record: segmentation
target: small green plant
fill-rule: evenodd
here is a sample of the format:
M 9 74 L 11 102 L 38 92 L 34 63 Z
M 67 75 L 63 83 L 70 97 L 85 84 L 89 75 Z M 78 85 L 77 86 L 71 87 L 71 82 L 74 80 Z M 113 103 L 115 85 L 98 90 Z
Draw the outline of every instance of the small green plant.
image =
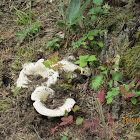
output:
M 119 85 L 121 86 L 115 88 L 111 88 L 111 89 L 112 90 L 107 92 L 107 96 L 104 98 L 107 98 L 107 102 L 108 104 L 112 102 L 114 97 L 115 96 L 119 94 L 120 92 L 121 94 L 125 99 L 130 98 L 131 98 L 131 102 L 134 104 L 138 103 L 137 102 L 137 101 L 136 97 L 140 96 L 140 92 L 137 92 L 133 90 L 131 91 L 129 90 L 128 85 L 124 84 L 123 85 Z
M 52 56 L 47 60 L 42 63 L 47 67 L 47 68 L 52 69 L 55 71 L 59 68 L 60 65 L 57 65 L 58 60 L 58 56 L 55 52 L 53 55 L 52 53 Z M 55 66 L 55 64 L 56 64 L 56 65 Z
M 21 25 L 25 25 L 28 26 L 32 23 L 34 23 L 34 20 L 33 22 L 32 18 L 31 5 L 30 3 L 29 13 L 26 13 L 17 9 L 14 7 L 14 9 L 15 9 L 17 13 L 16 14 L 18 18 L 18 20 L 13 20 L 16 21 Z
M 17 87 L 14 91 L 14 93 L 15 97 L 19 92 L 20 91 L 24 88 L 22 87 Z
M 55 38 L 51 41 L 47 42 L 47 44 L 46 48 L 49 48 L 50 51 L 53 51 L 61 46 L 59 44 L 58 42 L 61 40 L 59 38 Z
M 104 98 L 107 98 L 107 102 L 108 104 L 112 102 L 114 97 L 115 96 L 119 94 L 120 92 L 120 91 L 119 87 L 115 87 L 117 88 L 112 88 L 110 89 L 112 90 L 107 92 L 107 96 Z
M 57 53 L 53 53 L 55 54 L 51 54 L 53 55 L 47 60 L 42 63 L 47 67 L 47 68 L 52 69 L 55 71 L 62 67 L 64 65 L 60 63 L 58 65 L 57 61 L 58 63 L 58 54 Z
M 110 73 L 111 69 L 116 67 L 116 65 L 110 65 L 110 67 L 103 66 L 99 66 L 98 69 L 99 71 L 100 69 L 100 74 L 98 75 L 93 77 L 92 80 L 92 87 L 95 88 L 99 87 L 101 85 L 106 82 L 107 82 L 107 86 L 108 84 L 110 89 L 111 89 L 113 85 L 113 80 L 116 81 L 121 81 L 122 79 L 121 73 L 117 71 L 114 71 L 111 75 Z M 112 80 L 109 81 L 110 77 Z
M 79 56 L 79 59 L 81 60 L 76 61 L 75 64 L 80 64 L 80 67 L 83 67 L 87 65 L 88 63 L 91 64 L 94 62 L 92 61 L 97 61 L 97 59 L 95 55 L 90 55 L 92 56 L 87 55 L 81 56 L 83 55 Z
M 66 13 L 65 15 L 63 9 L 65 1 L 66 0 L 63 0 L 60 7 L 60 14 L 62 14 L 64 21 L 65 22 L 57 22 L 57 25 L 61 28 L 73 28 L 71 29 L 75 30 L 75 27 L 76 23 L 77 23 L 85 17 L 81 16 L 81 14 L 90 2 L 92 0 L 87 0 L 81 8 L 80 5 L 81 7 L 81 2 L 83 1 L 79 0 L 71 0 L 66 11 Z
M 103 42 L 101 41 L 95 41 L 95 37 L 99 36 L 103 36 L 104 32 L 107 32 L 107 30 L 100 30 L 94 29 L 96 30 L 92 30 L 88 32 L 89 33 L 82 35 L 84 36 L 77 41 L 78 42 L 73 42 L 72 44 L 73 48 L 77 48 L 81 46 L 82 46 L 87 49 L 94 48 L 96 50 L 98 50 L 100 47 L 102 50 L 103 46 Z
M 90 11 L 86 14 L 91 15 L 90 20 L 89 20 L 85 18 L 85 20 L 84 20 L 86 25 L 87 25 L 92 22 L 93 22 L 99 17 L 103 14 L 105 14 L 109 13 L 108 9 L 109 11 L 109 6 L 107 5 L 103 5 L 103 0 L 93 0 L 93 4 L 95 5 L 97 5 L 92 8 L 93 9 L 88 10 Z
M 131 97 L 131 102 L 134 104 L 138 103 L 137 102 L 137 101 L 136 97 L 140 96 L 140 92 L 136 92 L 135 90 L 130 90 L 128 85 L 124 84 L 119 86 L 121 95 L 126 99 Z M 132 85 L 133 88 L 135 85 Z
M 18 20 L 13 20 L 16 21 L 21 25 L 25 25 L 26 27 L 27 28 L 23 30 L 19 32 L 18 33 L 18 39 L 20 39 L 24 37 L 27 37 L 28 38 L 32 36 L 33 35 L 37 35 L 37 34 L 39 31 L 40 26 L 39 24 L 39 20 L 35 21 L 32 19 L 31 3 L 31 0 L 30 1 L 30 3 L 29 12 L 24 12 L 19 10 L 14 7 L 14 9 L 15 9 L 17 13 L 16 14 L 18 18 Z
M 107 103 L 110 104 L 113 100 L 113 99 L 116 95 L 121 94 L 124 99 L 126 99 L 131 98 L 131 102 L 134 104 L 138 103 L 137 102 L 137 101 L 136 97 L 140 96 L 140 92 L 137 92 L 133 90 L 131 91 L 128 87 L 130 86 L 125 84 L 121 85 L 119 87 L 113 88 L 111 84 L 110 90 L 107 92 L 107 96 L 106 97 L 103 89 L 99 94 L 98 92 L 97 97 L 103 102 L 105 101 L 105 97 L 107 99 Z
M 26 29 L 21 31 L 22 32 L 18 32 L 18 39 L 20 39 L 24 37 L 26 37 L 28 40 L 28 38 L 34 36 L 32 35 L 37 35 L 39 31 L 40 26 L 38 22 L 40 20 L 36 20 L 38 21 L 34 22 L 32 26 Z
M 81 23 L 81 20 L 85 17 L 81 15 L 84 10 L 90 2 L 92 0 L 87 0 L 81 8 L 80 5 L 81 7 L 81 2 L 83 1 L 79 0 L 72 0 L 70 1 L 67 9 L 65 13 L 63 9 L 64 8 L 65 2 L 65 0 L 62 0 L 61 4 L 59 5 L 60 7 L 60 13 L 63 17 L 63 22 L 57 22 L 57 24 L 60 28 L 64 28 L 65 30 L 65 32 L 64 39 L 66 36 L 67 40 L 65 45 L 66 47 L 69 41 L 70 35 L 70 29 L 72 29 L 72 31 L 76 32 L 77 28 L 76 24 L 79 23 Z

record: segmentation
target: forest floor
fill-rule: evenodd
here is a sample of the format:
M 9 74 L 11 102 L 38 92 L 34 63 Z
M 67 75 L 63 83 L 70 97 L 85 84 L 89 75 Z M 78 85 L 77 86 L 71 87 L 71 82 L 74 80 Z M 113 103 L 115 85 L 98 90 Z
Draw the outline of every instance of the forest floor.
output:
M 55 132 L 51 132 L 51 129 L 57 126 L 61 123 L 61 117 L 50 119 L 37 113 L 32 104 L 33 104 L 30 97 L 32 91 L 30 90 L 24 89 L 18 93 L 15 97 L 14 92 L 16 88 L 16 83 L 23 64 L 26 62 L 35 62 L 42 58 L 46 60 L 54 53 L 58 53 L 58 59 L 61 60 L 66 57 L 74 54 L 77 56 L 89 54 L 89 55 L 94 54 L 94 51 L 89 51 L 85 49 L 81 48 L 75 49 L 68 45 L 67 48 L 63 47 L 65 43 L 61 43 L 61 45 L 57 50 L 51 51 L 45 47 L 48 41 L 55 37 L 59 37 L 59 33 L 60 34 L 64 33 L 62 29 L 58 28 L 56 24 L 60 19 L 56 3 L 51 3 L 45 0 L 33 1 L 32 6 L 32 11 L 35 15 L 34 18 L 40 19 L 39 23 L 41 27 L 37 36 L 33 36 L 28 39 L 24 38 L 19 40 L 17 37 L 17 33 L 19 30 L 19 23 L 13 20 L 17 20 L 16 12 L 13 6 L 22 11 L 29 9 L 30 2 L 21 0 L 14 0 L 9 1 L 5 0 L 0 1 L 0 9 L 3 14 L 0 17 L 0 87 L 1 85 L 0 94 L 0 140 L 59 140 L 65 135 L 71 140 L 95 140 L 99 138 L 99 132 L 104 128 L 100 119 L 99 128 L 93 131 L 88 128 L 84 128 L 82 124 L 81 125 L 77 125 L 74 123 L 64 126 L 58 127 Z M 72 115 L 75 121 L 77 117 L 81 117 L 92 122 L 93 118 L 99 116 L 97 105 L 95 101 L 97 95 L 101 90 L 105 90 L 103 86 L 95 90 L 91 88 L 91 79 L 87 78 L 83 83 L 77 83 L 72 86 L 72 88 L 64 88 L 57 86 L 52 88 L 57 92 L 58 98 L 63 96 L 68 95 L 76 100 L 76 104 L 81 108 L 74 113 L 72 112 L 68 115 Z M 123 139 L 128 140 L 136 140 L 140 139 L 140 127 L 138 123 L 131 123 L 133 122 L 126 123 L 124 118 L 136 118 L 140 117 L 139 110 L 139 105 L 133 105 L 130 101 L 126 102 L 119 102 L 122 104 L 122 108 L 120 112 L 120 118 L 114 122 L 113 126 L 108 125 L 106 115 L 110 110 L 111 106 L 105 102 L 102 104 L 103 108 L 103 113 L 105 117 L 106 124 L 108 127 L 107 131 L 110 137 L 110 139 L 119 140 Z M 77 37 L 81 37 L 79 32 L 71 41 L 75 41 Z M 85 132 L 78 132 L 82 130 Z

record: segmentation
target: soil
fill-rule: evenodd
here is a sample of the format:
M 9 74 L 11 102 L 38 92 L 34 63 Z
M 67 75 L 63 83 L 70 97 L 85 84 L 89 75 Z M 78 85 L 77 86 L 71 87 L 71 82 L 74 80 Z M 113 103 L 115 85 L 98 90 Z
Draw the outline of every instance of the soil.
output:
M 34 19 L 40 18 L 39 23 L 41 26 L 40 30 L 37 36 L 33 36 L 28 39 L 27 38 L 17 39 L 17 32 L 19 32 L 19 27 L 24 28 L 24 26 L 20 26 L 18 22 L 16 22 L 17 18 L 15 14 L 16 12 L 13 7 L 13 6 L 20 10 L 25 12 L 28 8 L 29 10 L 30 1 L 16 0 L 2 0 L 0 3 L 0 12 L 4 13 L 0 17 L 0 88 L 0 140 L 60 140 L 64 135 L 68 135 L 68 140 L 95 140 L 98 138 L 99 130 L 103 128 L 101 120 L 99 123 L 99 128 L 95 131 L 91 131 L 87 128 L 83 128 L 83 125 L 70 124 L 57 128 L 55 132 L 51 132 L 51 129 L 57 126 L 62 122 L 60 117 L 54 118 L 50 118 L 43 116 L 36 112 L 33 106 L 33 101 L 31 101 L 31 94 L 35 87 L 21 89 L 15 97 L 14 93 L 16 86 L 16 82 L 23 64 L 26 62 L 35 62 L 41 58 L 48 59 L 52 53 L 57 53 L 60 60 L 70 55 L 75 55 L 75 56 L 91 54 L 95 54 L 94 50 L 86 52 L 84 48 L 72 49 L 72 46 L 64 47 L 64 42 L 59 48 L 52 52 L 45 48 L 46 43 L 54 37 L 58 37 L 58 33 L 62 32 L 64 31 L 56 26 L 57 21 L 62 20 L 57 10 L 58 8 L 56 2 L 50 4 L 49 0 L 45 0 L 32 1 L 32 11 L 34 14 Z M 51 108 L 55 108 L 62 105 L 64 99 L 69 98 L 73 98 L 76 102 L 76 103 L 81 109 L 75 112 L 68 113 L 74 117 L 74 122 L 79 116 L 87 120 L 92 121 L 93 117 L 99 117 L 99 112 L 95 100 L 99 92 L 104 89 L 104 85 L 96 90 L 91 88 L 91 78 L 87 78 L 83 77 L 81 83 L 81 78 L 78 82 L 77 78 L 73 83 L 66 83 L 65 79 L 63 84 L 61 83 L 62 81 L 51 88 L 55 91 L 55 96 L 53 99 L 49 99 L 46 105 Z M 140 140 L 140 126 L 135 123 L 123 123 L 123 118 L 136 118 L 140 117 L 139 108 L 139 103 L 134 107 L 129 99 L 127 102 L 123 99 L 121 103 L 122 109 L 120 112 L 120 116 L 119 120 L 115 120 L 114 125 L 108 128 L 110 136 L 115 140 L 119 140 L 122 138 L 126 138 L 126 140 Z M 28 77 L 35 82 L 31 83 L 34 85 L 40 85 L 41 82 L 45 80 L 40 76 L 34 77 L 32 75 Z M 111 105 L 109 105 L 105 102 L 106 103 L 102 103 L 104 115 L 110 111 Z M 76 41 L 81 35 L 82 31 L 77 34 L 73 38 L 72 42 Z M 79 129 L 85 129 L 84 133 L 79 133 Z

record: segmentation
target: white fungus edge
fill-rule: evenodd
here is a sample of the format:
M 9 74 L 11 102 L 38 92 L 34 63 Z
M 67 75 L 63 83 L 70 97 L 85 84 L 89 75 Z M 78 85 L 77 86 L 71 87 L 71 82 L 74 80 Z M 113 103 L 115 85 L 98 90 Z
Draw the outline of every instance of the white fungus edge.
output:
M 66 99 L 65 103 L 61 106 L 55 109 L 50 109 L 46 107 L 46 106 L 43 102 L 37 101 L 34 102 L 33 105 L 36 111 L 40 114 L 44 116 L 53 117 L 57 117 L 64 116 L 65 112 L 65 111 L 70 112 L 72 107 L 74 106 L 75 102 L 75 100 L 71 98 L 67 98 L 69 99 Z

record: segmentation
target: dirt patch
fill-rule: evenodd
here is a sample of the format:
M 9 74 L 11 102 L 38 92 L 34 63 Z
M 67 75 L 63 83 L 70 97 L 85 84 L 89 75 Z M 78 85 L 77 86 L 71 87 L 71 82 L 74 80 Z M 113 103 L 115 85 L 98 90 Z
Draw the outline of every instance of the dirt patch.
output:
M 27 77 L 29 80 L 27 87 L 28 86 L 30 85 L 30 87 L 35 87 L 33 88 L 40 86 L 42 86 L 40 85 L 48 80 L 48 78 L 44 78 L 40 75 L 39 74 L 37 75 L 27 75 Z

